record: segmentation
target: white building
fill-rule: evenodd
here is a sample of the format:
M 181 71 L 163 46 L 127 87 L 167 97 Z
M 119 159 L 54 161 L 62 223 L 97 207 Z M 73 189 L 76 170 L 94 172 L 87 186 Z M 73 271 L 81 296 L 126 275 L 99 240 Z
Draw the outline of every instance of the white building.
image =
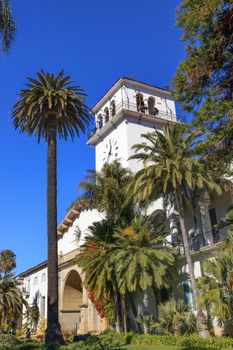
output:
M 88 145 L 94 146 L 96 153 L 96 171 L 100 170 L 105 162 L 111 162 L 117 158 L 126 167 L 130 168 L 134 172 L 138 171 L 142 165 L 135 160 L 128 160 L 132 153 L 132 145 L 143 142 L 141 135 L 156 130 L 162 130 L 165 124 L 183 122 L 183 119 L 177 117 L 174 98 L 168 90 L 127 78 L 121 76 L 100 99 L 93 108 L 96 123 L 96 127 L 89 135 Z M 103 219 L 105 215 L 95 210 L 88 210 L 81 208 L 72 208 L 58 226 L 59 277 L 60 321 L 63 329 L 74 330 L 79 333 L 94 332 L 99 332 L 107 326 L 106 320 L 101 319 L 90 299 L 88 293 L 82 285 L 82 273 L 75 263 L 75 258 L 90 226 L 95 222 Z M 200 196 L 197 214 L 197 227 L 194 231 L 194 222 L 191 208 L 187 215 L 187 219 L 190 236 L 190 245 L 195 263 L 195 272 L 197 277 L 201 276 L 203 260 L 213 255 L 213 251 L 218 241 L 224 237 L 225 231 L 216 232 L 214 225 L 220 220 L 233 202 L 230 192 L 225 192 L 221 197 L 203 192 Z M 30 303 L 37 295 L 41 317 L 46 316 L 46 300 L 47 296 L 46 285 L 46 263 L 43 263 L 20 274 L 24 292 Z M 168 219 L 171 230 L 171 241 L 178 243 L 179 222 L 173 209 L 168 214 Z M 189 281 L 184 281 L 182 293 L 185 300 L 190 303 L 192 297 L 189 287 Z M 151 209 L 157 215 L 158 221 L 163 208 L 161 199 L 155 203 Z M 183 270 L 188 270 L 183 258 Z

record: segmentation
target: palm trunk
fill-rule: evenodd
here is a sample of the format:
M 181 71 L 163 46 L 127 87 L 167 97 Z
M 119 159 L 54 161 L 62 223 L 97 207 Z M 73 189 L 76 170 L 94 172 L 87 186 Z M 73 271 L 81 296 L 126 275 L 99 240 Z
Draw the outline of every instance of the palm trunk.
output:
M 127 323 L 126 308 L 126 299 L 125 295 L 122 295 L 121 298 L 121 307 L 122 313 L 123 327 L 123 331 L 126 332 L 127 332 Z
M 120 298 L 121 300 L 119 292 L 116 292 L 115 299 L 115 310 L 116 318 L 115 329 L 117 333 L 120 333 L 121 331 L 121 311 Z
M 58 307 L 58 265 L 57 242 L 57 179 L 56 166 L 57 162 L 56 157 L 56 115 L 48 115 L 48 128 L 47 143 L 48 147 L 47 162 L 47 224 L 48 246 L 48 285 L 47 308 L 47 326 L 45 338 L 45 344 L 62 344 L 64 343 L 59 322 Z
M 199 335 L 203 338 L 206 338 L 210 336 L 210 335 L 205 317 L 201 309 L 197 300 L 197 293 L 196 282 L 194 272 L 194 266 L 192 260 L 189 244 L 188 234 L 187 231 L 181 203 L 181 195 L 179 191 L 179 189 L 177 189 L 175 194 L 176 196 L 176 203 L 179 214 L 179 219 L 184 247 L 185 255 L 187 261 L 189 272 L 190 279 L 191 283 L 191 287 L 193 292 L 193 298 L 196 306 L 197 312 L 197 323 Z

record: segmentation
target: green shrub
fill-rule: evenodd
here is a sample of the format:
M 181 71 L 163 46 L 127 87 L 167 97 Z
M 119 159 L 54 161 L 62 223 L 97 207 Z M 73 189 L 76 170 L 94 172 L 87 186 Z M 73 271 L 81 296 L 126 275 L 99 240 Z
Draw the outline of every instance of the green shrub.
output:
M 225 338 L 211 337 L 207 339 L 203 339 L 196 335 L 181 336 L 177 337 L 172 336 L 152 335 L 141 335 L 135 334 L 132 336 L 131 343 L 134 344 L 144 345 L 163 346 L 182 346 L 188 348 L 196 348 L 201 349 L 199 348 L 220 349 L 233 348 L 233 338 Z
M 17 339 L 14 335 L 8 334 L 0 334 L 0 350 L 11 349 L 17 345 L 18 344 L 18 340 Z

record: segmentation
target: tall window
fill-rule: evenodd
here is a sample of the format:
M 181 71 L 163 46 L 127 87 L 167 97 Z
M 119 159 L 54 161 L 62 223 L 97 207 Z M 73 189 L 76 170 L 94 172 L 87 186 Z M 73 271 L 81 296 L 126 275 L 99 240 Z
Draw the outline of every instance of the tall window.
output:
M 104 111 L 105 117 L 105 122 L 106 124 L 109 120 L 109 109 L 106 107 Z
M 145 107 L 144 103 L 143 96 L 141 93 L 137 93 L 136 98 L 137 111 L 142 112 L 144 113 L 145 111 Z
M 149 97 L 148 100 L 148 113 L 152 115 L 156 115 L 158 114 L 158 110 L 155 106 L 155 99 L 153 97 Z
M 45 296 L 43 296 L 42 295 L 41 300 L 40 315 L 41 317 L 45 317 Z
M 217 219 L 217 217 L 215 208 L 211 208 L 210 210 L 209 208 L 209 214 L 211 223 L 213 238 L 214 242 L 217 242 L 218 240 L 218 232 L 216 228 L 217 222 L 218 224 Z
M 34 278 L 33 284 L 36 285 L 38 284 L 38 277 L 37 276 L 35 277 Z
M 99 114 L 97 120 L 97 128 L 100 129 L 103 127 L 103 118 L 101 114 Z
M 116 110 L 115 101 L 113 101 L 115 100 L 111 101 L 111 114 L 112 118 L 116 113 Z
M 41 276 L 41 282 L 47 281 L 46 280 L 46 274 L 44 272 Z

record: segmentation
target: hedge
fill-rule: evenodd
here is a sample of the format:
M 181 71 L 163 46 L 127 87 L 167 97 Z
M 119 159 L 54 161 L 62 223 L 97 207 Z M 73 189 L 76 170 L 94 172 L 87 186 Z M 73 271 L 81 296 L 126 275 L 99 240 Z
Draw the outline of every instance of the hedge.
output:
M 181 346 L 189 348 L 191 347 L 196 348 L 224 349 L 229 348 L 233 348 L 233 338 L 229 338 L 227 337 L 223 338 L 215 337 L 211 337 L 207 339 L 203 339 L 196 335 L 180 336 L 176 337 L 174 336 L 152 335 L 143 335 L 133 334 L 131 338 L 131 344 L 149 345 L 158 346 Z

